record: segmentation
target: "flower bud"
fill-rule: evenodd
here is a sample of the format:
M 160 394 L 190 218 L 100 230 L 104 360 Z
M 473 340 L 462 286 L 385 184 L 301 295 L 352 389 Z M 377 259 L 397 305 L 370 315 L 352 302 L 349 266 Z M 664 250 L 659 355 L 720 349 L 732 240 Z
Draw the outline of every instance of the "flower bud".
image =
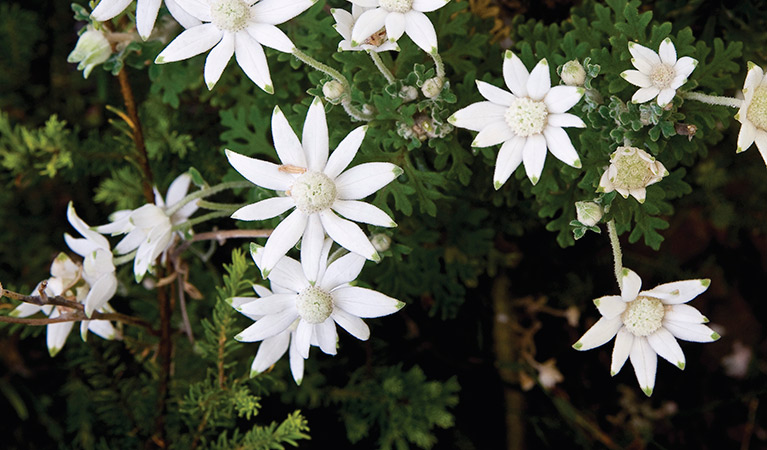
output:
M 569 86 L 583 86 L 586 78 L 586 73 L 583 67 L 579 61 L 576 59 L 566 62 L 562 67 L 561 74 L 561 78 L 564 83 Z
M 635 197 L 639 203 L 644 203 L 646 194 L 646 187 L 659 181 L 668 174 L 663 164 L 643 150 L 635 147 L 618 147 L 610 157 L 611 163 L 601 178 L 597 192 L 610 192 L 616 189 L 625 199 L 630 195 Z
M 70 63 L 78 63 L 78 70 L 83 70 L 83 77 L 87 79 L 94 67 L 106 61 L 112 55 L 112 49 L 110 44 L 103 32 L 96 30 L 92 27 L 88 26 L 87 30 L 80 36 L 74 49 L 68 56 L 67 61 Z
M 392 242 L 391 237 L 386 234 L 382 233 L 379 233 L 372 235 L 370 239 L 371 243 L 376 251 L 380 253 L 387 251 L 390 247 Z
M 344 86 L 340 82 L 336 80 L 330 80 L 323 85 L 322 90 L 324 96 L 327 101 L 331 103 L 336 104 L 340 101 L 343 96 L 345 92 Z
M 575 203 L 577 218 L 578 221 L 585 225 L 590 227 L 596 225 L 601 220 L 603 213 L 601 206 L 593 202 L 579 201 Z
M 402 98 L 405 103 L 416 100 L 418 97 L 418 92 L 416 88 L 412 86 L 403 86 L 399 92 L 399 97 Z
M 441 78 L 437 77 L 433 77 L 425 81 L 421 87 L 421 90 L 424 96 L 428 98 L 433 98 L 439 95 L 443 88 L 444 82 Z

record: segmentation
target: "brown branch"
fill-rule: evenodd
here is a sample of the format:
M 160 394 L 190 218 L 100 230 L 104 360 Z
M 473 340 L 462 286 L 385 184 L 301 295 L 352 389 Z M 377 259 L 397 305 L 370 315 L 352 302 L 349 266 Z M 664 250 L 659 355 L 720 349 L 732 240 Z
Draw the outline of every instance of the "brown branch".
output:
M 125 67 L 123 67 L 117 76 L 120 84 L 121 93 L 123 97 L 127 112 L 128 117 L 131 121 L 125 120 L 133 132 L 133 140 L 136 147 L 139 163 L 143 171 L 142 182 L 143 193 L 147 203 L 154 203 L 154 195 L 152 187 L 154 183 L 153 176 L 149 163 L 143 132 L 136 105 L 132 89 L 130 85 Z
M 161 448 L 167 448 L 166 435 L 166 425 L 167 401 L 172 359 L 172 336 L 171 323 L 172 307 L 169 294 L 164 286 L 158 286 L 157 291 L 157 297 L 159 305 L 160 321 L 160 339 L 158 352 L 160 357 L 161 371 L 158 389 L 158 394 L 156 411 L 158 415 L 155 424 L 155 433 L 152 439 L 157 446 Z M 160 268 L 156 277 L 161 278 L 163 274 Z

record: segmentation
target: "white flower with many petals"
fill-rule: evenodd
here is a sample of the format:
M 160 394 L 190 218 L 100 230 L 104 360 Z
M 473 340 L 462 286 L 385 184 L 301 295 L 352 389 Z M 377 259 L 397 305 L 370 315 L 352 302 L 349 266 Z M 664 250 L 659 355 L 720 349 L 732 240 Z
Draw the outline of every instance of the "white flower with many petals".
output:
M 297 137 L 281 110 L 276 106 L 272 118 L 272 132 L 275 148 L 282 165 L 255 159 L 227 150 L 226 154 L 231 165 L 249 181 L 264 188 L 285 192 L 286 196 L 270 198 L 244 207 L 236 211 L 231 217 L 241 220 L 266 220 L 296 207 L 274 230 L 266 242 L 261 269 L 266 278 L 278 261 L 301 239 L 301 257 L 307 279 L 317 280 L 320 253 L 326 233 L 333 240 L 348 250 L 375 261 L 380 258 L 365 234 L 352 220 L 383 227 L 397 226 L 388 215 L 379 208 L 359 200 L 377 191 L 401 174 L 402 170 L 394 164 L 381 162 L 361 164 L 344 171 L 356 154 L 366 133 L 367 126 L 358 127 L 346 136 L 329 158 L 328 131 L 324 108 L 320 99 L 315 99 L 308 111 L 303 130 L 302 143 Z
M 503 64 L 503 77 L 509 92 L 482 81 L 476 81 L 480 94 L 487 100 L 472 104 L 454 113 L 448 120 L 453 125 L 479 132 L 471 146 L 478 147 L 488 147 L 503 143 L 497 157 L 494 178 L 495 189 L 499 189 L 522 162 L 531 183 L 536 184 L 540 178 L 548 150 L 557 158 L 572 167 L 581 168 L 581 162 L 571 140 L 562 127 L 585 127 L 585 123 L 578 117 L 567 112 L 580 100 L 585 92 L 583 88 L 570 86 L 559 86 L 551 87 L 550 70 L 546 59 L 541 60 L 529 74 L 519 57 L 510 51 L 506 51 Z
M 354 24 L 351 35 L 351 46 L 356 47 L 366 42 L 370 37 L 379 33 L 384 29 L 389 42 L 396 42 L 403 34 L 407 34 L 416 45 L 428 53 L 436 53 L 438 47 L 436 32 L 433 25 L 424 13 L 434 11 L 447 4 L 449 0 L 348 0 L 353 4 L 370 9 L 361 14 Z
M 239 309 L 246 315 L 262 316 L 254 323 L 234 338 L 242 342 L 252 342 L 264 340 L 285 332 L 297 321 L 293 342 L 301 358 L 308 358 L 310 346 L 314 341 L 324 353 L 336 355 L 337 334 L 336 323 L 359 340 L 368 340 L 370 333 L 369 328 L 362 319 L 385 316 L 396 312 L 403 307 L 404 303 L 373 290 L 349 285 L 357 278 L 366 260 L 357 254 L 349 253 L 327 264 L 327 260 L 332 241 L 326 240 L 319 256 L 320 264 L 317 280 L 313 284 L 306 278 L 299 262 L 286 256 L 274 267 L 269 276 L 270 281 L 280 287 L 280 291 L 252 302 L 242 304 Z M 256 248 L 254 260 L 263 265 L 264 249 Z M 281 345 L 283 349 L 289 336 L 284 336 Z
M 115 293 L 117 288 L 117 282 L 113 257 L 108 240 L 94 230 L 78 217 L 71 202 L 68 206 L 67 216 L 70 223 L 84 238 L 75 238 L 68 234 L 64 235 L 65 240 L 70 249 L 84 258 L 82 278 L 88 283 L 90 289 L 84 301 L 85 305 L 84 312 L 89 318 L 93 311 L 100 310 Z
M 621 275 L 621 295 L 602 297 L 593 301 L 603 317 L 586 332 L 573 347 L 582 351 L 601 346 L 615 337 L 615 343 L 612 356 L 611 372 L 613 376 L 619 372 L 626 360 L 630 358 L 640 387 L 647 396 L 651 395 L 654 388 L 658 355 L 681 369 L 685 369 L 685 356 L 676 339 L 697 342 L 711 342 L 719 339 L 719 335 L 704 324 L 709 320 L 695 308 L 685 304 L 706 290 L 711 282 L 707 279 L 685 280 L 660 285 L 649 291 L 641 291 L 641 279 L 634 271 L 624 268 Z
M 152 31 L 161 5 L 164 0 L 136 0 L 136 27 L 140 36 L 145 40 L 149 37 Z M 106 21 L 115 17 L 124 11 L 132 2 L 132 0 L 101 0 L 91 14 L 92 18 L 97 21 L 102 22 Z M 186 28 L 201 24 L 198 20 L 187 12 L 178 4 L 178 0 L 165 0 L 165 4 L 171 14 L 180 24 Z
M 275 26 L 293 18 L 313 5 L 313 0 L 261 0 L 256 2 L 241 0 L 177 0 L 186 11 L 204 23 L 187 29 L 172 41 L 158 56 L 154 62 L 160 64 L 187 59 L 210 50 L 205 62 L 204 75 L 206 84 L 210 90 L 216 84 L 232 55 L 247 76 L 264 91 L 270 93 L 274 91 L 265 54 L 262 45 L 287 53 L 292 53 L 295 47 L 291 40 Z
M 737 153 L 745 151 L 755 142 L 766 164 L 767 164 L 767 76 L 763 69 L 753 63 L 749 63 L 750 67 L 743 87 L 744 101 L 735 117 L 742 123 L 737 142 Z
M 85 302 L 91 287 L 81 279 L 82 268 L 70 259 L 68 255 L 60 253 L 51 265 L 51 276 L 48 280 L 44 292 L 49 297 L 62 296 L 81 303 Z M 74 321 L 47 324 L 46 329 L 46 343 L 50 356 L 55 356 L 63 347 L 73 327 Z M 40 306 L 29 303 L 23 303 L 8 314 L 13 317 L 27 317 L 41 311 L 52 319 L 66 314 L 72 310 L 68 307 L 48 305 Z M 113 339 L 117 336 L 117 332 L 111 322 L 104 320 L 82 320 L 81 325 L 81 337 L 85 341 L 89 330 L 105 339 Z M 108 304 L 104 303 L 100 311 L 111 310 Z M 32 295 L 38 295 L 38 287 Z
M 87 79 L 92 70 L 98 65 L 103 63 L 108 60 L 112 53 L 111 45 L 102 31 L 96 30 L 91 26 L 88 26 L 87 30 L 81 34 L 72 52 L 68 55 L 67 62 L 72 63 L 78 63 L 77 70 L 83 70 L 83 77 Z
M 331 9 L 331 13 L 336 22 L 333 27 L 344 39 L 339 43 L 338 47 L 339 51 L 359 51 L 363 50 L 375 52 L 390 51 L 390 50 L 399 51 L 400 49 L 397 43 L 388 39 L 385 28 L 373 34 L 357 45 L 352 45 L 352 30 L 357 20 L 362 14 L 371 9 L 360 6 L 356 4 L 352 4 L 352 12 L 337 8 Z
M 646 196 L 646 187 L 659 181 L 669 174 L 662 163 L 643 150 L 635 147 L 618 147 L 611 155 L 610 164 L 601 177 L 597 192 L 608 192 L 617 191 L 626 199 L 630 194 L 640 203 L 644 203 Z
M 657 97 L 657 103 L 662 107 L 666 105 L 674 98 L 677 89 L 683 85 L 697 65 L 699 61 L 687 56 L 678 59 L 675 47 L 668 37 L 660 45 L 658 53 L 644 46 L 631 42 L 627 45 L 633 57 L 631 62 L 637 70 L 627 70 L 621 73 L 622 77 L 632 84 L 639 87 L 632 97 L 632 101 L 636 103 L 644 103 Z

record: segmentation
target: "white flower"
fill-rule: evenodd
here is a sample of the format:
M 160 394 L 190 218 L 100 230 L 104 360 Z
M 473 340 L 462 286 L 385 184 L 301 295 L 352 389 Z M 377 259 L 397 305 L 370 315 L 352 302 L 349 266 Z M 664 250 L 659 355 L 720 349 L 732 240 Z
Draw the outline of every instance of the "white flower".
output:
M 79 63 L 77 69 L 83 71 L 83 76 L 87 79 L 92 70 L 98 65 L 106 61 L 112 55 L 112 47 L 102 31 L 95 30 L 92 26 L 88 26 L 86 31 L 81 34 L 73 51 L 68 55 L 67 62 L 72 63 Z
M 534 362 L 533 366 L 538 372 L 538 379 L 542 387 L 547 390 L 553 388 L 557 383 L 561 383 L 565 379 L 557 367 L 555 358 L 552 358 L 543 363 Z
M 573 167 L 580 168 L 581 162 L 569 137 L 562 127 L 586 127 L 585 123 L 578 117 L 566 112 L 580 100 L 585 92 L 583 88 L 570 86 L 551 86 L 549 66 L 546 59 L 542 59 L 529 74 L 519 57 L 510 51 L 506 51 L 503 64 L 503 76 L 509 92 L 482 81 L 476 81 L 480 93 L 487 101 L 474 103 L 456 112 L 448 119 L 453 125 L 479 132 L 471 146 L 478 147 L 488 147 L 502 143 L 496 162 L 494 177 L 494 189 L 499 189 L 522 162 L 533 185 L 540 179 L 548 149 L 556 158 Z
M 100 310 L 105 306 L 106 302 L 114 296 L 117 286 L 113 257 L 108 240 L 95 231 L 77 216 L 71 201 L 68 206 L 67 216 L 70 223 L 84 238 L 75 238 L 68 234 L 64 235 L 66 242 L 70 249 L 84 258 L 82 278 L 89 284 L 90 289 L 84 301 L 85 305 L 84 312 L 89 318 L 94 310 Z
M 449 0 L 348 0 L 352 3 L 365 8 L 373 8 L 362 13 L 354 24 L 351 35 L 351 46 L 356 47 L 385 28 L 385 32 L 390 42 L 396 42 L 403 34 L 407 34 L 415 44 L 428 53 L 436 53 L 438 44 L 435 28 L 424 13 L 434 11 L 447 4 Z
M 633 95 L 632 101 L 636 103 L 644 103 L 657 97 L 657 103 L 662 107 L 668 104 L 674 97 L 677 89 L 683 85 L 698 63 L 695 59 L 686 56 L 678 59 L 675 48 L 669 37 L 660 44 L 658 53 L 648 48 L 633 42 L 628 43 L 629 50 L 633 57 L 631 62 L 637 70 L 626 70 L 620 75 L 633 85 L 640 87 Z
M 155 186 L 154 188 L 155 204 L 161 209 L 166 212 L 178 204 L 181 200 L 185 198 L 189 189 L 192 178 L 188 173 L 183 173 L 171 182 L 166 195 L 165 200 Z M 170 217 L 171 226 L 177 226 L 187 221 L 198 209 L 198 201 L 192 201 L 183 206 Z
M 646 187 L 659 181 L 669 173 L 662 163 L 643 150 L 635 147 L 619 147 L 610 156 L 611 163 L 601 177 L 597 192 L 611 192 L 616 190 L 626 199 L 630 194 L 640 203 L 644 203 L 646 196 Z
M 281 214 L 292 208 L 297 208 L 277 226 L 266 242 L 261 269 L 266 278 L 275 265 L 301 238 L 301 255 L 306 277 L 313 281 L 317 279 L 320 253 L 326 233 L 333 240 L 348 250 L 375 261 L 380 259 L 364 232 L 352 220 L 383 227 L 397 226 L 388 215 L 379 208 L 359 200 L 377 191 L 401 174 L 402 170 L 394 164 L 381 162 L 361 164 L 343 172 L 357 153 L 367 130 L 367 126 L 358 127 L 346 136 L 329 158 L 327 122 L 322 102 L 317 97 L 308 110 L 301 143 L 280 109 L 275 107 L 272 118 L 272 132 L 275 148 L 282 165 L 255 159 L 227 150 L 226 154 L 231 165 L 248 180 L 261 187 L 285 192 L 286 196 L 273 197 L 244 207 L 236 211 L 231 217 L 241 220 L 265 220 Z M 337 213 L 351 220 L 339 217 Z
M 399 51 L 400 49 L 397 43 L 387 39 L 385 28 L 378 30 L 365 39 L 359 45 L 352 45 L 352 30 L 358 18 L 365 12 L 371 9 L 354 4 L 352 4 L 352 13 L 342 9 L 332 8 L 331 12 L 336 22 L 333 26 L 336 31 L 344 38 L 338 45 L 339 51 L 357 51 L 364 50 L 376 52 L 388 51 L 390 50 Z
M 337 334 L 336 323 L 360 340 L 368 340 L 370 333 L 369 328 L 362 319 L 385 316 L 394 313 L 403 307 L 404 303 L 373 290 L 349 285 L 357 278 L 366 259 L 354 253 L 349 253 L 327 264 L 328 256 L 332 241 L 328 239 L 324 243 L 319 256 L 320 266 L 316 282 L 312 283 L 306 278 L 299 262 L 289 257 L 282 258 L 269 274 L 275 294 L 241 305 L 239 309 L 246 315 L 261 316 L 256 322 L 234 338 L 240 342 L 251 342 L 263 340 L 284 333 L 298 320 L 293 338 L 298 354 L 304 359 L 308 358 L 310 345 L 315 342 L 324 353 L 336 355 Z M 263 270 L 265 250 L 259 247 L 255 251 L 253 256 L 256 263 Z
M 603 317 L 588 330 L 573 347 L 582 351 L 601 346 L 615 337 L 615 343 L 612 356 L 611 372 L 613 376 L 619 372 L 629 356 L 640 386 L 647 396 L 651 395 L 654 388 L 658 354 L 681 369 L 685 368 L 685 356 L 676 339 L 698 342 L 713 342 L 721 337 L 704 324 L 709 320 L 696 309 L 685 304 L 706 290 L 711 282 L 707 279 L 685 280 L 660 285 L 651 290 L 640 292 L 642 279 L 634 272 L 624 267 L 621 279 L 621 295 L 600 297 L 594 301 Z
M 145 40 L 149 37 L 153 29 L 162 1 L 163 0 L 136 0 L 136 27 L 140 36 Z M 91 14 L 91 18 L 99 22 L 103 22 L 113 18 L 123 12 L 132 2 L 132 0 L 101 0 Z M 178 0 L 165 0 L 165 4 L 171 14 L 183 27 L 187 28 L 195 26 L 201 23 L 178 5 Z
M 70 297 L 73 301 L 84 302 L 90 290 L 88 285 L 81 278 L 81 267 L 75 263 L 64 253 L 60 253 L 51 265 L 51 273 L 52 277 L 47 280 L 47 285 L 44 291 L 46 295 L 53 297 L 58 296 Z M 46 343 L 50 356 L 55 356 L 63 347 L 73 327 L 74 321 L 47 324 L 46 329 Z M 71 311 L 71 308 L 50 305 L 40 306 L 28 303 L 23 303 L 8 314 L 13 317 L 27 317 L 41 311 L 51 318 L 56 318 Z M 117 333 L 111 322 L 104 320 L 82 320 L 81 325 L 81 337 L 85 341 L 89 330 L 105 339 L 114 339 Z M 111 309 L 106 302 L 99 310 Z M 32 295 L 38 295 L 38 287 Z
M 262 45 L 290 54 L 295 47 L 287 35 L 275 26 L 293 18 L 313 5 L 313 0 L 261 0 L 256 2 L 240 0 L 177 0 L 184 9 L 204 23 L 198 26 L 190 27 L 173 40 L 157 57 L 155 62 L 159 64 L 187 59 L 210 50 L 204 66 L 204 79 L 209 89 L 213 88 L 233 54 L 241 68 L 252 81 L 267 93 L 274 93 L 266 58 Z
M 737 152 L 742 152 L 748 149 L 754 142 L 767 165 L 767 76 L 759 66 L 749 63 L 750 67 L 743 88 L 744 100 L 740 109 L 734 117 L 742 123 L 737 142 Z

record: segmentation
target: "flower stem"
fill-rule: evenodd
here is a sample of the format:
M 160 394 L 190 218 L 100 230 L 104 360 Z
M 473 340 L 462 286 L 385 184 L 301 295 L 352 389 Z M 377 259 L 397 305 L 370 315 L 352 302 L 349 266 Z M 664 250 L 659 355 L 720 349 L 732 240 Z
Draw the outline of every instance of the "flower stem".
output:
M 188 195 L 172 207 L 166 211 L 166 215 L 171 216 L 188 203 L 197 199 L 204 198 L 225 190 L 230 189 L 244 188 L 253 187 L 252 183 L 245 181 L 237 181 L 235 182 L 226 182 L 194 192 Z
M 126 121 L 133 132 L 132 138 L 136 147 L 139 163 L 143 173 L 142 180 L 142 188 L 145 199 L 148 203 L 154 203 L 154 195 L 152 186 L 154 185 L 153 176 L 149 163 L 148 154 L 146 148 L 141 123 L 138 114 L 134 97 L 128 78 L 125 66 L 120 71 L 117 76 L 129 119 L 129 122 Z
M 193 226 L 213 219 L 221 217 L 230 216 L 236 209 L 229 209 L 227 210 L 213 211 L 213 212 L 203 215 L 187 221 L 178 225 L 172 226 L 172 231 L 183 231 L 187 230 Z
M 613 253 L 615 275 L 620 289 L 622 289 L 622 273 L 623 269 L 622 260 L 622 253 L 616 227 L 614 220 L 610 220 L 607 224 L 608 233 Z
M 445 79 L 445 73 L 444 64 L 441 57 L 435 48 L 434 51 L 429 53 L 435 64 L 436 68 L 436 76 L 441 79 Z
M 113 259 L 113 263 L 116 267 L 117 266 L 127 263 L 133 260 L 134 259 L 137 252 L 137 250 L 135 250 L 127 254 L 122 255 Z
M 389 84 L 394 83 L 396 79 L 391 72 L 386 66 L 383 62 L 380 56 L 377 52 L 369 51 L 368 53 L 375 65 L 378 69 L 383 75 L 386 79 Z
M 241 204 L 237 204 L 221 203 L 213 202 L 202 200 L 197 202 L 197 206 L 204 209 L 213 210 L 217 210 L 221 211 L 226 210 L 238 209 L 248 204 L 247 203 Z
M 708 95 L 695 92 L 686 92 L 682 95 L 684 99 L 694 100 L 713 105 L 724 106 L 734 108 L 740 108 L 743 101 L 739 99 L 725 96 Z

